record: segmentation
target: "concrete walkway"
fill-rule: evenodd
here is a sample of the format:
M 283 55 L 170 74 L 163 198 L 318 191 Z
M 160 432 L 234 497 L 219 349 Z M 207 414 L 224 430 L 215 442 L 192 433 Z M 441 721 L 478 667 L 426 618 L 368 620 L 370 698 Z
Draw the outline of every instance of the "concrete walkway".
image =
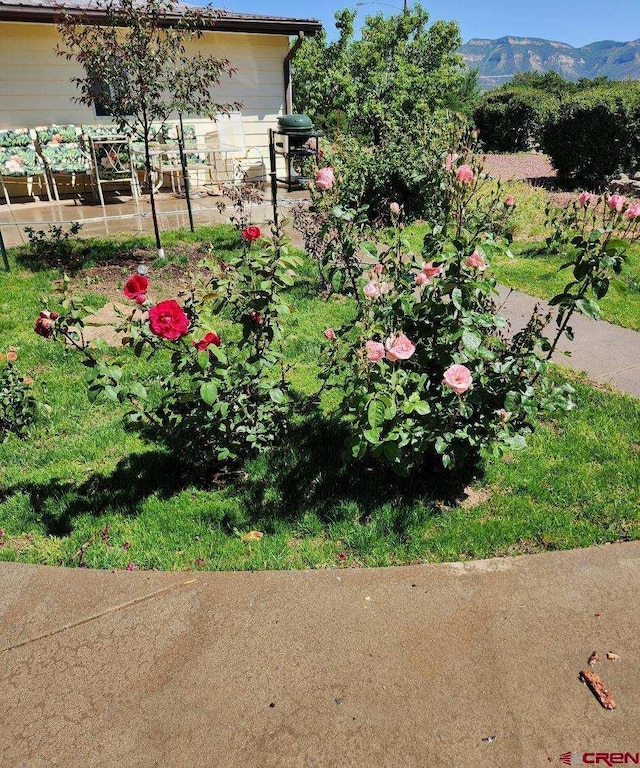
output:
M 640 397 L 640 333 L 614 325 L 602 320 L 596 321 L 575 312 L 570 323 L 573 328 L 575 337 L 573 341 L 563 338 L 559 343 L 553 358 L 554 362 L 577 371 L 586 373 L 588 377 L 596 382 L 609 385 L 622 392 Z M 500 286 L 500 294 L 503 304 L 499 313 L 511 322 L 512 330 L 517 331 L 525 326 L 536 304 L 540 305 L 544 312 L 548 306 L 545 302 L 518 291 L 513 290 Z M 556 327 L 552 322 L 548 335 L 555 333 Z
M 2 673 L 0 764 L 4 768 L 86 767 L 295 768 L 427 768 L 506 768 L 560 765 L 563 752 L 640 752 L 640 542 L 588 549 L 467 563 L 366 570 L 202 574 L 70 570 L 0 563 L 0 658 Z M 601 657 L 594 667 L 612 693 L 618 708 L 606 712 L 577 676 L 595 649 Z M 621 656 L 619 661 L 606 660 L 607 651 Z

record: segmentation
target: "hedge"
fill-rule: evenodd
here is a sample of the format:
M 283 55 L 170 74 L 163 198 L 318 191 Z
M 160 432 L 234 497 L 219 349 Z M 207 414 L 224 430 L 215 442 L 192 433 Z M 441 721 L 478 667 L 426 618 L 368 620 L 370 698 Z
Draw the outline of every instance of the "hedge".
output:
M 551 156 L 552 162 L 561 178 L 594 183 L 600 183 L 622 171 L 633 172 L 640 167 L 640 81 L 624 81 L 609 84 L 575 94 L 564 101 L 556 114 L 548 120 L 542 131 L 542 146 L 544 151 Z

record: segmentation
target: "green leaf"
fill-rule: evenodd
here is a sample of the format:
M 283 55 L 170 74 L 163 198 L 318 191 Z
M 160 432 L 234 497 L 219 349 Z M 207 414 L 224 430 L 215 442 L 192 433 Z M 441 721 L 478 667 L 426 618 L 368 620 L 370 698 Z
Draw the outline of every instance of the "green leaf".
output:
M 145 388 L 142 384 L 138 382 L 133 382 L 129 387 L 130 393 L 139 399 L 146 399 L 147 396 L 147 392 Z
M 367 414 L 368 418 L 368 422 L 371 428 L 375 429 L 379 427 L 384 423 L 385 415 L 385 404 L 375 398 L 370 401 Z
M 117 403 L 119 402 L 119 388 L 110 385 L 106 385 L 103 389 L 105 396 L 110 400 Z
M 583 314 L 595 320 L 599 319 L 601 311 L 597 301 L 590 299 L 578 299 L 575 303 L 577 309 Z
M 281 404 L 284 400 L 284 394 L 280 388 L 274 388 L 269 391 L 269 395 L 272 401 L 277 404 Z
M 218 393 L 217 386 L 212 382 L 204 382 L 200 388 L 200 395 L 203 401 L 209 405 L 213 405 L 218 398 Z
M 397 463 L 400 459 L 401 453 L 398 443 L 386 441 L 383 445 L 383 452 L 386 459 L 393 463 Z
M 462 335 L 462 343 L 467 349 L 474 350 L 478 349 L 481 345 L 482 339 L 480 335 L 474 332 L 467 330 L 465 330 Z
M 452 290 L 451 297 L 452 302 L 457 310 L 462 310 L 462 293 L 460 289 L 456 287 Z
M 414 405 L 414 409 L 419 415 L 423 416 L 428 414 L 431 412 L 431 408 L 428 402 L 424 401 L 419 401 Z
M 381 431 L 378 427 L 377 429 L 365 430 L 363 433 L 363 435 L 368 442 L 373 444 L 377 444 L 379 442 Z

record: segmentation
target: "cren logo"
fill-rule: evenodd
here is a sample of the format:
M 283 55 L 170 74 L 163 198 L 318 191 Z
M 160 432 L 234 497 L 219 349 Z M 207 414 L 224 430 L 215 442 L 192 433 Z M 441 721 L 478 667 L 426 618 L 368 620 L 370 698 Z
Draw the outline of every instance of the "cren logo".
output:
M 621 765 L 640 765 L 640 753 L 621 752 L 613 753 L 596 753 L 592 752 L 582 753 L 565 752 L 560 757 L 560 761 L 567 765 L 604 765 L 608 766 Z

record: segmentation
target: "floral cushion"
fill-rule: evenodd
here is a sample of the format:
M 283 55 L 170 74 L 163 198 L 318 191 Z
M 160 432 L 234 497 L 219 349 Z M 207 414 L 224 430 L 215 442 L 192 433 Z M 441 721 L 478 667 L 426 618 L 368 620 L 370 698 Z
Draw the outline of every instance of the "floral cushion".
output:
M 104 124 L 100 125 L 84 125 L 80 128 L 83 135 L 91 138 L 100 137 L 118 137 L 122 135 L 117 125 L 110 124 Z
M 36 128 L 36 133 L 41 147 L 48 145 L 56 146 L 63 144 L 77 144 L 78 140 L 77 131 L 75 125 L 67 125 L 63 126 L 57 125 Z
M 41 152 L 51 172 L 56 173 L 84 173 L 88 171 L 90 165 L 90 161 L 80 147 L 78 143 L 65 143 L 63 144 L 41 146 Z
M 104 141 L 98 140 L 93 140 L 93 145 L 97 166 L 98 175 L 101 180 L 114 180 L 126 178 L 130 178 L 132 171 L 129 145 L 126 140 L 118 139 L 105 139 Z
M 8 177 L 27 177 L 40 175 L 44 173 L 44 165 L 42 160 L 36 152 L 33 143 L 31 146 L 23 147 L 19 146 L 7 147 L 0 147 L 0 175 Z
M 170 145 L 176 145 L 175 149 L 170 149 L 164 154 L 163 161 L 163 166 L 181 166 L 180 155 L 177 147 L 177 143 L 179 130 L 179 125 L 175 124 L 170 125 L 168 124 L 163 127 L 164 133 L 164 143 Z M 196 130 L 193 124 L 183 124 L 186 161 L 188 165 L 192 165 L 204 162 L 207 156 L 202 152 L 189 151 L 189 148 L 195 148 L 197 144 Z
M 23 128 L 18 129 L 0 130 L 0 147 L 21 147 L 25 148 L 33 145 L 33 139 L 29 129 Z

